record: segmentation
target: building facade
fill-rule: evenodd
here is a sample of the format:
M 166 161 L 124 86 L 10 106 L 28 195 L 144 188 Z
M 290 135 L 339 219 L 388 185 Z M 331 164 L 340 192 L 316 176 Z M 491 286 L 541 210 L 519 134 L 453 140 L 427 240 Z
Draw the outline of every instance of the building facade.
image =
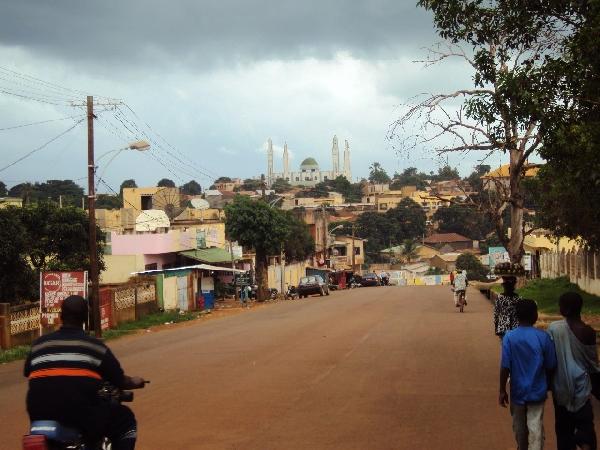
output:
M 294 186 L 313 186 L 318 183 L 334 179 L 339 176 L 343 176 L 351 182 L 350 151 L 348 142 L 346 139 L 343 157 L 343 166 L 340 165 L 338 137 L 334 135 L 333 139 L 331 152 L 332 160 L 332 170 L 323 171 L 317 162 L 314 158 L 310 157 L 302 161 L 298 171 L 290 171 L 289 162 L 289 156 L 287 144 L 284 144 L 283 159 L 283 170 L 280 172 L 275 172 L 274 163 L 273 145 L 271 139 L 268 140 L 267 147 L 267 156 L 268 162 L 266 183 L 269 187 L 278 179 L 284 179 Z

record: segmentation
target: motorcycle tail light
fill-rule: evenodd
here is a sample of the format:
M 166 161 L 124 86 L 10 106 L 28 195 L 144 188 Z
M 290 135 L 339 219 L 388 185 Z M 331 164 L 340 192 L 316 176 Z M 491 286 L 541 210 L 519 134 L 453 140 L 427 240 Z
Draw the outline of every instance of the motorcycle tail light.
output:
M 47 442 L 45 436 L 41 435 L 25 435 L 23 438 L 23 450 L 48 450 Z

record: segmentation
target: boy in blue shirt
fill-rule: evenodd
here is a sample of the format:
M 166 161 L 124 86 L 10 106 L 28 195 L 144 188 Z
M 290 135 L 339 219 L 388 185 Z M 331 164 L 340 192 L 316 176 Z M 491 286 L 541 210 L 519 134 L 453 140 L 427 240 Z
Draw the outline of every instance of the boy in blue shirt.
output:
M 543 412 L 548 389 L 550 376 L 557 364 L 554 346 L 549 335 L 545 332 L 533 327 L 538 317 L 537 306 L 534 301 L 524 299 L 515 304 L 516 314 L 519 324 L 517 328 L 506 333 L 502 342 L 502 353 L 500 375 L 499 405 L 506 407 L 509 402 L 506 385 L 510 375 L 510 410 L 513 421 L 513 428 L 518 450 L 542 450 L 544 445 Z

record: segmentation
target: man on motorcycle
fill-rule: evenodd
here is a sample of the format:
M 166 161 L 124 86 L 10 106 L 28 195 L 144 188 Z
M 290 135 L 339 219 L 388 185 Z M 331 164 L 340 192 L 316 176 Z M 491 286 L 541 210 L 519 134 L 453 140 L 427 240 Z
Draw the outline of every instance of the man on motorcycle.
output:
M 27 395 L 27 410 L 31 421 L 40 420 L 54 420 L 65 426 L 79 430 L 87 441 L 94 443 L 105 437 L 110 438 L 113 450 L 127 450 L 134 449 L 137 435 L 137 427 L 134 414 L 130 409 L 120 404 L 112 404 L 97 396 L 103 382 L 107 382 L 121 389 L 143 388 L 146 381 L 139 377 L 132 377 L 125 375 L 118 361 L 109 348 L 101 341 L 86 335 L 82 329 L 88 315 L 87 301 L 81 296 L 70 296 L 64 300 L 61 311 L 62 327 L 57 331 L 38 338 L 33 344 L 24 366 L 24 376 L 29 379 L 29 389 Z

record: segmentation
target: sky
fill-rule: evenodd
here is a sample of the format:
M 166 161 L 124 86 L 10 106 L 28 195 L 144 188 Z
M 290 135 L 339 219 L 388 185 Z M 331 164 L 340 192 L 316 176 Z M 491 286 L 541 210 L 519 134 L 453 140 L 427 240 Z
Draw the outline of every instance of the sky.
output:
M 11 186 L 20 182 L 72 178 L 84 187 L 87 167 L 87 130 L 84 104 L 86 95 L 94 95 L 96 116 L 94 130 L 99 192 L 111 193 L 126 179 L 135 179 L 138 185 L 154 185 L 160 178 L 172 178 L 179 186 L 193 178 L 206 188 L 219 176 L 250 178 L 266 172 L 266 140 L 272 138 L 276 151 L 275 170 L 281 170 L 280 152 L 286 141 L 291 155 L 290 164 L 295 170 L 303 159 L 312 155 L 326 171 L 331 169 L 331 145 L 333 136 L 349 141 L 353 178 L 367 177 L 371 162 L 380 162 L 389 174 L 414 166 L 426 172 L 437 171 L 442 162 L 430 148 L 418 148 L 407 154 L 395 139 L 388 139 L 389 128 L 416 95 L 472 86 L 471 73 L 461 61 L 448 61 L 442 65 L 426 68 L 416 61 L 426 57 L 426 48 L 439 42 L 430 15 L 413 1 L 383 0 L 278 0 L 176 0 L 169 2 L 146 0 L 83 2 L 75 0 L 14 2 L 3 0 L 0 21 L 0 180 Z M 466 176 L 480 160 L 481 154 L 449 155 L 448 162 Z M 143 152 L 122 149 L 140 138 L 150 141 L 150 150 Z M 498 167 L 503 158 L 494 156 L 485 162 Z

